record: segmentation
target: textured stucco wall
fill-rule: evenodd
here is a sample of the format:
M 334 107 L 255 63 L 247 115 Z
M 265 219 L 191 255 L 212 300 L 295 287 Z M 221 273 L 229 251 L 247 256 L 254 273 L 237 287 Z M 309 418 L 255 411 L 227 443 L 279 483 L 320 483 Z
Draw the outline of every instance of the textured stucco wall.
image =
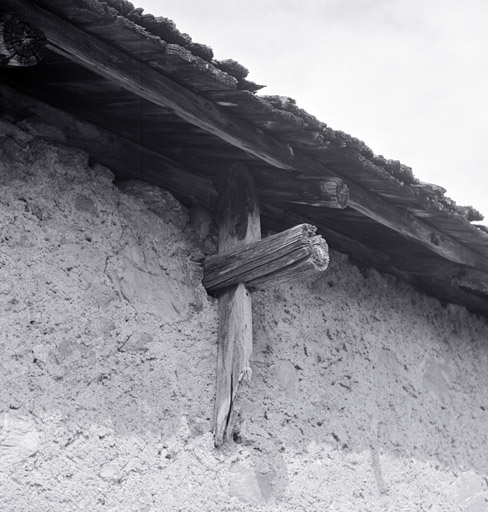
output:
M 110 171 L 90 164 L 85 154 L 62 146 L 62 133 L 42 125 L 0 123 L 0 507 L 2 511 L 246 511 L 417 511 L 424 510 L 481 512 L 488 510 L 488 324 L 458 307 L 446 306 L 376 272 L 362 273 L 335 252 L 329 270 L 319 278 L 254 294 L 255 337 L 252 384 L 242 392 L 242 417 L 234 443 L 215 451 L 210 430 L 215 385 L 217 306 L 200 285 L 202 250 L 212 250 L 208 213 L 183 209 L 168 193 L 142 184 L 115 188 Z

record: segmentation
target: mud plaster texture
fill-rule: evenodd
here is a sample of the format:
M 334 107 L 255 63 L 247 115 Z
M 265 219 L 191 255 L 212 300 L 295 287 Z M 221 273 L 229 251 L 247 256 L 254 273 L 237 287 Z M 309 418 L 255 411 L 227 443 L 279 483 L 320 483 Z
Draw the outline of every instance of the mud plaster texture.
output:
M 315 279 L 254 294 L 254 347 L 252 358 L 253 380 L 240 394 L 241 415 L 234 441 L 217 451 L 213 446 L 211 423 L 215 387 L 217 303 L 201 286 L 203 253 L 216 249 L 210 217 L 206 211 L 186 210 L 165 191 L 139 182 L 114 185 L 111 171 L 90 163 L 86 154 L 64 146 L 62 133 L 38 123 L 10 124 L 0 123 L 0 506 L 4 512 L 112 511 L 131 512 L 188 511 L 453 511 L 480 512 L 488 510 L 488 328 L 486 322 L 455 306 L 446 306 L 376 272 L 361 272 L 341 254 L 333 253 L 328 271 Z

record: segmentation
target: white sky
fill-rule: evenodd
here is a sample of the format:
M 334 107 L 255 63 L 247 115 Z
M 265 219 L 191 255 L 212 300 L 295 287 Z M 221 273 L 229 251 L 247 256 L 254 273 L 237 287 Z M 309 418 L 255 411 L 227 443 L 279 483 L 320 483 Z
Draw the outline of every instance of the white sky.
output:
M 293 97 L 300 106 L 332 128 L 341 130 L 364 141 L 374 152 L 411 166 L 417 178 L 440 185 L 447 189 L 447 195 L 461 205 L 472 205 L 484 214 L 488 225 L 488 155 L 486 149 L 488 138 L 488 0 L 141 0 L 132 1 L 148 13 L 173 19 L 180 31 L 189 33 L 194 41 L 212 46 L 217 59 L 233 58 L 251 70 L 248 79 L 267 85 L 261 94 L 277 94 Z

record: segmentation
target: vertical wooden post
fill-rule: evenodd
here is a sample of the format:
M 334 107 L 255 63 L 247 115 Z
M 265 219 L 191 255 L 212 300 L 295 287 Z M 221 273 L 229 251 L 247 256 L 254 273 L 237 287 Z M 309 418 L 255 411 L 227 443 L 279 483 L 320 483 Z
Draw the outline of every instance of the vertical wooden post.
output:
M 249 361 L 252 349 L 252 295 L 243 283 L 228 287 L 219 294 L 219 315 L 217 381 L 214 421 L 214 441 L 217 448 L 232 436 L 234 417 L 234 406 L 240 383 L 243 379 L 247 381 L 252 377 Z M 260 217 L 257 196 L 251 174 L 241 164 L 232 164 L 220 179 L 218 184 L 219 196 L 219 252 L 227 251 L 248 243 L 259 240 L 261 236 Z

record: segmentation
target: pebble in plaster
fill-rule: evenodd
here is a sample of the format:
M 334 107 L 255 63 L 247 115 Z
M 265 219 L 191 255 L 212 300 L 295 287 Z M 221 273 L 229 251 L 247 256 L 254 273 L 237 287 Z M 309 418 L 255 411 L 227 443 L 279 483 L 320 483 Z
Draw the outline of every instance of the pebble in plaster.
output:
M 276 365 L 276 374 L 277 380 L 280 386 L 287 394 L 291 395 L 295 394 L 296 389 L 298 384 L 298 380 L 297 371 L 294 365 L 289 361 L 282 360 L 284 361 L 279 361 Z
M 260 473 L 246 467 L 237 464 L 230 470 L 229 481 L 229 495 L 237 498 L 241 501 L 254 505 L 264 505 L 268 503 L 272 495 L 272 475 Z
M 38 450 L 40 445 L 40 436 L 38 431 L 32 418 L 22 414 L 11 411 L 0 415 L 0 471 L 10 472 L 12 467 L 35 454 Z
M 141 332 L 137 332 L 130 335 L 126 342 L 118 349 L 121 351 L 136 352 L 149 350 L 149 345 L 153 340 L 153 336 L 149 333 Z
M 99 474 L 102 479 L 115 482 L 121 482 L 123 475 L 120 465 L 117 461 L 112 461 L 103 465 L 100 470 Z

